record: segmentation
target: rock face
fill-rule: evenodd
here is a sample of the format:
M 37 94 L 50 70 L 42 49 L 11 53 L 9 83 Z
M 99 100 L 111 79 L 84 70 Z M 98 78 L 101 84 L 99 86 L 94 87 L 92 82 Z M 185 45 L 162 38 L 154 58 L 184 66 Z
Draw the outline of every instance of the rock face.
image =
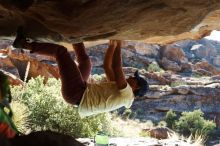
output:
M 168 59 L 169 60 L 177 62 L 185 62 L 187 61 L 187 57 L 186 59 L 184 51 L 180 48 L 166 47 L 162 47 L 160 51 L 161 53 L 161 57 L 164 57 Z
M 220 74 L 220 70 L 217 69 L 207 62 L 205 61 L 201 62 L 199 62 L 194 65 L 194 69 L 197 70 L 198 69 L 202 69 L 209 72 L 214 75 L 219 75 Z
M 165 57 L 161 60 L 161 63 L 164 69 L 174 71 L 176 72 L 181 71 L 181 67 L 180 66 L 177 62 L 169 60 Z
M 15 34 L 17 27 L 21 25 L 24 26 L 29 36 L 36 37 L 50 38 L 55 41 L 62 40 L 72 42 L 76 42 L 80 40 L 95 40 L 101 38 L 107 38 L 137 40 L 143 40 L 147 42 L 153 42 L 164 43 L 187 38 L 195 38 L 197 39 L 209 33 L 209 30 L 219 29 L 220 0 L 211 1 L 203 0 L 196 1 L 188 0 L 175 1 L 171 0 L 128 0 L 130 1 L 122 0 L 65 0 L 61 1 L 57 0 L 52 1 L 46 0 L 23 0 L 19 1 L 13 0 L 0 0 L 0 10 L 1 14 L 0 19 L 0 26 L 1 36 L 10 36 Z M 163 40 L 160 36 L 166 36 Z
M 1 69 L 7 71 L 10 81 L 13 85 L 17 85 L 21 83 L 25 80 L 25 75 L 27 71 L 27 80 L 28 79 L 32 77 L 43 76 L 46 78 L 44 79 L 46 79 L 50 77 L 54 77 L 58 79 L 60 77 L 57 65 L 53 58 L 40 55 L 25 53 L 23 54 L 16 51 L 18 50 L 15 50 L 11 51 L 11 48 L 6 48 L 8 49 L 0 49 L 3 53 L 2 53 L 4 57 L 0 57 L 0 62 L 1 60 L 0 67 Z M 29 66 L 28 68 L 28 64 L 29 62 Z

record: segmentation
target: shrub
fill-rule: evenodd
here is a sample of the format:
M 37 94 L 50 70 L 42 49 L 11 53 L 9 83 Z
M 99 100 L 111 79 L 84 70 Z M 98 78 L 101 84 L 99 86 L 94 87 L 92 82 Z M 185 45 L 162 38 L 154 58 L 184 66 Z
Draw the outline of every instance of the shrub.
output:
M 142 130 L 139 134 L 139 136 L 144 137 L 150 137 L 150 133 L 151 132 Z
M 149 66 L 147 67 L 147 71 L 152 72 L 161 72 L 165 71 L 161 68 L 159 66 L 157 63 L 153 63 L 149 64 Z
M 174 124 L 175 123 L 177 119 L 177 115 L 176 114 L 173 110 L 169 110 L 166 114 L 165 120 L 167 124 L 167 127 L 172 128 L 173 128 Z
M 132 110 L 130 109 L 125 109 L 125 110 L 122 115 L 122 119 L 126 120 L 132 117 L 133 113 L 132 115 Z
M 157 125 L 157 127 L 167 127 L 167 123 L 164 121 L 160 121 Z
M 208 135 L 210 133 L 215 129 L 216 125 L 213 121 L 207 120 L 205 120 L 203 116 L 205 114 L 200 110 L 195 110 L 191 112 L 182 112 L 182 113 L 179 119 L 177 119 L 176 113 L 171 110 L 167 112 L 166 117 L 167 126 L 180 133 L 186 136 L 188 136 L 192 134 L 193 136 L 200 135 L 203 137 Z
M 30 120 L 29 122 L 29 117 L 30 113 L 27 107 L 23 104 L 16 101 L 13 101 L 11 104 L 12 111 L 14 111 L 13 114 L 13 115 L 12 119 L 17 128 L 19 132 L 24 133 L 28 132 L 29 128 Z
M 196 135 L 201 135 L 206 136 L 215 129 L 216 125 L 214 122 L 209 120 L 205 120 L 203 116 L 205 114 L 200 110 L 195 110 L 192 112 L 184 112 L 182 113 L 180 118 L 179 119 L 175 124 L 177 131 L 185 135 L 191 135 L 189 134 Z
M 90 137 L 95 135 L 98 131 L 102 131 L 109 134 L 113 134 L 114 130 L 111 125 L 111 118 L 110 114 L 106 113 L 101 114 L 94 116 L 92 116 L 82 119 L 79 116 L 76 108 L 66 103 L 63 99 L 60 92 L 61 84 L 58 80 L 50 78 L 45 85 L 43 82 L 45 80 L 41 77 L 37 77 L 37 78 L 29 80 L 25 87 L 20 86 L 16 86 L 12 88 L 12 94 L 15 99 L 16 100 L 26 105 L 30 111 L 30 123 L 31 121 L 30 127 L 32 131 L 46 130 L 50 130 L 74 136 L 75 137 Z

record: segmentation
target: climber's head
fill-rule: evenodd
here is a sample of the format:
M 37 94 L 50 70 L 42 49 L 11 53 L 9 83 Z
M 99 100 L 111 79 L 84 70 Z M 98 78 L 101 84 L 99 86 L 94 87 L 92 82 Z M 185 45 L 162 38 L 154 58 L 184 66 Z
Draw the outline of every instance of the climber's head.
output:
M 145 78 L 140 76 L 138 71 L 137 70 L 134 74 L 134 76 L 129 76 L 129 79 L 128 77 L 127 81 L 132 88 L 132 89 L 134 93 L 135 97 L 140 97 L 144 96 L 149 89 L 149 87 L 148 83 Z

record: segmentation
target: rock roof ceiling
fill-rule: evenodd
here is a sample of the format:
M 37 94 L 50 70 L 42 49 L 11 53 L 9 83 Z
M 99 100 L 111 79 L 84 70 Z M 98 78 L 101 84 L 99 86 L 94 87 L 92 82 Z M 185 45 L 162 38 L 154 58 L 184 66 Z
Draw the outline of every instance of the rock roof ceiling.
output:
M 113 39 L 138 40 L 153 43 L 167 43 L 188 38 L 197 39 L 209 34 L 210 30 L 216 30 L 220 29 L 220 0 L 61 0 L 8 0 L 0 0 L 0 33 L 2 38 L 14 36 L 18 26 L 24 26 L 28 35 L 35 38 L 44 38 L 51 39 L 55 41 L 75 42 L 83 40 Z

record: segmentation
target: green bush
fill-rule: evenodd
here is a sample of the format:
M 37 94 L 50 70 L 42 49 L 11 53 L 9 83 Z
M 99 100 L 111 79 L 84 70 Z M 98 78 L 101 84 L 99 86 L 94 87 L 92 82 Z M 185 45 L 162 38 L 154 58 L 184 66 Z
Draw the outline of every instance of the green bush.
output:
M 215 129 L 216 125 L 213 121 L 207 120 L 205 120 L 203 116 L 205 114 L 200 110 L 195 110 L 192 112 L 184 112 L 182 113 L 180 118 L 179 119 L 175 124 L 177 131 L 185 135 L 190 135 L 190 134 L 194 135 L 196 134 L 206 136 Z
M 30 113 L 28 109 L 25 105 L 20 103 L 21 102 L 13 101 L 11 104 L 12 111 L 14 111 L 13 114 L 12 120 L 16 126 L 19 132 L 24 133 L 28 132 L 29 128 L 30 120 L 29 122 L 29 117 Z
M 168 127 L 184 135 L 188 136 L 192 134 L 194 136 L 199 135 L 206 136 L 211 133 L 215 129 L 216 125 L 213 121 L 207 120 L 204 119 L 204 113 L 200 110 L 195 110 L 191 112 L 182 112 L 180 117 L 178 120 L 176 115 L 171 109 L 166 115 L 166 120 Z
M 131 109 L 125 109 L 125 110 L 122 115 L 122 119 L 126 120 L 129 119 L 130 116 L 132 112 Z
M 157 127 L 167 127 L 167 125 L 166 121 L 160 121 L 157 125 Z
M 175 123 L 177 119 L 177 115 L 176 114 L 173 110 L 169 110 L 166 114 L 165 121 L 167 123 L 167 127 L 172 128 L 173 128 L 174 124 Z
M 60 92 L 61 84 L 58 80 L 50 78 L 45 85 L 43 82 L 45 80 L 41 77 L 37 77 L 37 78 L 29 80 L 25 87 L 19 86 L 12 87 L 12 94 L 15 99 L 16 100 L 26 105 L 30 112 L 30 127 L 32 131 L 49 130 L 55 131 L 66 134 L 71 135 L 75 137 L 91 137 L 95 135 L 98 131 L 102 131 L 110 135 L 114 134 L 114 130 L 111 125 L 111 118 L 110 114 L 106 113 L 101 114 L 94 116 L 92 116 L 82 119 L 79 116 L 76 108 L 66 103 L 63 99 Z
M 152 63 L 148 65 L 147 70 L 147 71 L 152 72 L 161 72 L 165 71 L 161 68 L 160 67 L 157 63 Z

